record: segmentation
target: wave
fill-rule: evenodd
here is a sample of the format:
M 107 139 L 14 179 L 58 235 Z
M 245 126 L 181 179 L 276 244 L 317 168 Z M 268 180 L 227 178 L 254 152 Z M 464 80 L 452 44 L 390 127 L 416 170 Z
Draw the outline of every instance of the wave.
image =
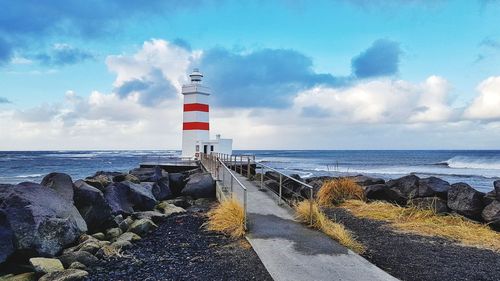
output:
M 496 157 L 495 158 L 491 157 L 475 157 L 457 156 L 443 162 L 437 163 L 434 165 L 446 166 L 450 168 L 465 169 L 477 169 L 496 170 L 500 170 L 500 158 Z
M 43 176 L 43 174 L 26 174 L 24 175 L 19 175 L 13 176 L 16 178 L 35 178 Z

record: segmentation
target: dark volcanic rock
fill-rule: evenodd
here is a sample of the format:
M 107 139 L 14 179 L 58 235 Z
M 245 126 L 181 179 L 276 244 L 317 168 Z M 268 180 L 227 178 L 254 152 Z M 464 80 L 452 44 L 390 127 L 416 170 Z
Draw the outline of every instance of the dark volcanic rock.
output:
M 159 167 L 158 166 L 154 168 L 136 168 L 130 171 L 129 172 L 129 173 L 137 178 L 142 182 L 154 182 L 161 178 L 162 177 L 168 176 L 168 173 L 163 170 Z
M 280 174 L 274 171 L 268 171 L 266 172 L 265 173 L 265 177 L 263 178 L 267 179 L 271 179 L 276 181 L 279 182 L 280 178 Z
M 140 180 L 136 177 L 134 175 L 128 174 L 121 174 L 113 177 L 112 180 L 113 182 L 117 182 L 130 181 L 130 182 L 139 184 L 140 182 Z
M 156 199 L 159 200 L 163 200 L 170 199 L 174 197 L 174 195 L 170 188 L 170 181 L 168 175 L 167 177 L 163 177 L 157 180 L 158 181 L 151 186 L 151 191 Z
M 99 190 L 104 191 L 104 190 L 107 186 L 113 182 L 113 177 L 120 175 L 121 173 L 117 172 L 113 172 L 97 171 L 93 176 L 89 177 L 87 177 L 84 181 L 88 184 L 99 189 Z
M 88 230 L 92 233 L 98 232 L 116 226 L 112 213 L 112 209 L 104 197 L 104 194 L 96 188 L 87 184 L 83 180 L 79 180 L 74 183 L 74 204 L 87 224 Z
M 395 191 L 385 184 L 379 184 L 375 185 L 367 186 L 364 191 L 366 198 L 372 200 L 381 200 L 390 202 L 402 205 L 406 204 L 406 198 L 402 196 L 399 192 Z
M 111 208 L 113 215 L 120 215 L 118 214 L 129 215 L 134 212 L 133 205 L 129 200 L 129 193 L 130 187 L 122 182 L 117 182 L 119 183 L 114 183 L 107 186 L 104 191 L 104 196 L 106 201 Z
M 361 186 L 367 186 L 379 184 L 385 184 L 385 180 L 384 180 L 380 178 L 375 178 L 367 176 L 361 175 L 356 175 L 358 176 L 348 177 L 351 179 Z
M 494 190 L 496 194 L 496 199 L 500 201 L 500 180 L 496 180 L 494 183 Z
M 421 209 L 425 209 L 432 210 L 439 214 L 440 213 L 444 213 L 448 212 L 447 202 L 444 200 L 438 197 L 425 197 L 423 198 L 416 198 L 409 200 L 408 204 L 416 207 Z
M 65 199 L 71 202 L 73 201 L 73 182 L 70 176 L 66 174 L 62 173 L 58 173 L 54 172 L 47 175 L 42 179 L 41 185 L 51 188 L 61 195 Z
M 0 211 L 0 263 L 4 262 L 14 251 L 13 238 L 14 238 L 12 230 L 5 214 L 3 211 Z
M 202 198 L 215 198 L 215 182 L 212 177 L 210 173 L 197 173 L 189 176 L 188 182 L 182 191 L 181 194 L 185 196 L 189 196 L 195 199 Z
M 500 230 L 500 201 L 494 200 L 496 201 L 494 201 L 484 208 L 481 214 L 484 221 L 490 225 L 490 226 L 496 230 Z
M 423 178 L 418 181 L 418 188 L 417 197 L 428 197 L 437 196 L 444 199 L 447 199 L 447 193 L 451 185 L 446 181 L 443 180 L 436 177 L 430 177 L 428 178 Z
M 416 195 L 419 183 L 420 178 L 414 175 L 407 175 L 409 176 L 405 176 L 398 179 L 390 180 L 387 182 L 387 186 L 388 186 L 399 193 L 399 194 L 407 199 L 408 199 L 416 197 Z
M 448 192 L 448 207 L 452 210 L 460 214 L 473 219 L 478 219 L 480 216 L 483 209 L 483 200 L 484 194 L 474 189 L 465 183 L 456 183 L 451 186 Z
M 180 196 L 182 191 L 186 184 L 188 180 L 188 176 L 187 173 L 170 173 L 168 174 L 169 182 L 169 187 L 172 192 L 174 196 Z
M 154 196 L 151 190 L 149 190 L 145 187 L 139 184 L 135 184 L 130 182 L 122 182 L 129 187 L 129 199 L 132 204 L 135 211 L 146 211 L 154 209 L 154 208 L 157 203 L 157 201 Z
M 76 208 L 70 203 L 53 190 L 34 183 L 22 183 L 15 186 L 7 188 L 0 187 L 0 208 L 5 214 L 13 232 L 14 236 L 14 243 L 17 253 L 28 256 L 36 255 L 43 256 L 53 256 L 67 246 L 74 242 L 83 233 L 87 231 L 87 227 L 85 222 Z
M 67 268 L 74 262 L 79 262 L 85 265 L 85 266 L 89 266 L 93 264 L 98 261 L 98 259 L 87 251 L 77 251 L 61 255 L 61 256 L 57 258 L 61 261 L 65 268 Z

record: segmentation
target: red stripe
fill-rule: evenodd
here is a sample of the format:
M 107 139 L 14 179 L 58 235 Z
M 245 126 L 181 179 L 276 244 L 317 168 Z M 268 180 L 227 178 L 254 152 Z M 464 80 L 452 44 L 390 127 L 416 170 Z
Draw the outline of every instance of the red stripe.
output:
M 183 125 L 183 130 L 209 130 L 209 123 L 207 122 L 184 122 Z
M 208 104 L 192 103 L 190 104 L 184 104 L 184 112 L 193 111 L 209 112 L 209 106 Z

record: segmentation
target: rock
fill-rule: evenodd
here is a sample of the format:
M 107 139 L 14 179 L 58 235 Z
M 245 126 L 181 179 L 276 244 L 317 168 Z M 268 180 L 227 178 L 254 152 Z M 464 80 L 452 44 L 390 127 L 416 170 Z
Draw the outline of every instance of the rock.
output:
M 126 232 L 128 229 L 131 223 L 130 221 L 130 224 L 128 220 L 124 220 L 119 224 L 119 228 L 123 231 L 121 232 Z
M 97 239 L 102 241 L 106 239 L 105 234 L 101 232 L 96 233 L 92 234 L 92 238 L 93 237 Z
M 112 247 L 116 249 L 126 249 L 132 247 L 132 243 L 128 241 L 122 240 L 117 240 L 117 241 L 111 244 L 111 248 Z
M 114 183 L 107 186 L 104 191 L 104 197 L 106 201 L 110 207 L 113 215 L 117 215 L 121 214 L 128 215 L 132 214 L 134 212 L 133 205 L 129 200 L 129 195 L 130 187 L 124 183 L 120 182 L 121 183 Z
M 152 221 L 148 219 L 139 219 L 141 220 L 134 221 L 131 225 L 128 231 L 143 236 L 149 232 L 157 228 L 157 225 Z
M 13 242 L 14 236 L 13 232 L 7 219 L 6 214 L 2 211 L 0 209 L 0 264 L 4 262 L 14 251 L 15 250 Z
M 367 186 L 364 191 L 365 195 L 366 198 L 372 200 L 381 200 L 389 202 L 398 204 L 399 205 L 405 205 L 407 199 L 398 192 L 394 190 L 385 184 L 379 184 L 375 185 Z
M 280 178 L 280 174 L 278 172 L 272 171 L 266 171 L 264 175 L 264 179 L 269 179 L 274 180 L 279 183 Z
M 359 185 L 362 186 L 367 186 L 379 184 L 385 184 L 385 180 L 384 180 L 380 178 L 376 178 L 362 175 L 356 175 L 358 176 L 348 177 L 351 179 Z
M 166 200 L 160 203 L 166 202 L 165 203 L 171 204 L 184 209 L 191 207 L 193 201 L 192 198 L 183 196 L 178 198 Z
M 160 168 L 158 167 L 154 167 L 156 168 L 136 168 L 128 172 L 132 175 L 134 176 L 140 180 L 140 182 L 156 182 L 159 178 L 163 177 L 168 176 L 168 173 L 164 171 Z
M 76 261 L 70 264 L 69 269 L 76 269 L 85 270 L 87 269 L 85 265 L 79 262 Z
M 211 173 L 197 173 L 190 176 L 186 185 L 182 191 L 181 194 L 185 196 L 190 196 L 195 199 L 200 198 L 215 198 L 215 182 L 212 178 Z
M 78 246 L 76 250 L 81 251 L 85 251 L 93 255 L 95 255 L 98 250 L 104 246 L 108 245 L 111 243 L 108 241 L 87 241 L 89 242 L 85 242 L 79 245 Z
M 185 173 L 170 173 L 168 174 L 169 182 L 169 186 L 174 196 L 180 196 L 182 191 L 184 188 L 188 180 L 188 175 Z
M 137 241 L 141 239 L 141 237 L 135 233 L 131 232 L 125 232 L 114 241 L 126 241 L 130 242 Z
M 65 268 L 69 267 L 72 263 L 76 261 L 81 263 L 85 265 L 85 266 L 89 266 L 93 264 L 99 260 L 93 255 L 85 251 L 75 251 L 77 252 L 73 252 L 61 255 L 61 256 L 57 258 L 61 261 Z
M 36 274 L 33 272 L 26 272 L 28 273 L 24 273 L 15 275 L 0 276 L 0 281 L 35 281 L 36 279 Z
M 81 234 L 87 231 L 86 223 L 72 203 L 66 200 L 53 190 L 34 183 L 22 183 L 8 188 L 0 187 L 0 210 L 4 212 L 14 235 L 14 241 L 15 249 L 17 253 L 31 258 L 33 255 L 49 257 L 53 256 L 78 239 Z
M 500 180 L 496 180 L 494 183 L 494 190 L 496 194 L 496 200 L 500 201 Z
M 119 228 L 112 228 L 107 230 L 106 231 L 106 236 L 108 240 L 111 240 L 121 235 L 122 234 L 122 230 Z
M 78 269 L 67 269 L 63 271 L 53 272 L 44 275 L 38 280 L 41 281 L 79 281 L 84 280 L 88 276 L 88 272 Z
M 493 228 L 498 231 L 500 231 L 500 201 L 496 200 L 495 200 L 484 208 L 481 214 L 483 219 L 487 223 Z
M 436 177 L 430 177 L 428 178 L 419 179 L 418 183 L 418 187 L 416 197 L 428 197 L 437 196 L 444 199 L 447 199 L 447 193 L 451 185 L 446 181 L 443 180 Z
M 187 212 L 183 208 L 170 204 L 165 201 L 161 202 L 156 206 L 156 209 L 163 213 L 164 215 L 169 216 L 172 214 L 176 213 L 180 213 Z
M 93 176 L 85 178 L 85 182 L 90 185 L 97 188 L 102 191 L 110 184 L 113 182 L 113 177 L 122 174 L 118 172 L 110 172 L 98 171 L 100 172 L 96 172 Z
M 422 198 L 415 198 L 411 199 L 408 201 L 408 205 L 412 205 L 420 209 L 433 210 L 436 214 L 447 213 L 448 211 L 447 202 L 444 200 L 438 197 L 426 197 Z
M 140 183 L 139 177 L 138 179 L 136 176 L 129 174 L 121 174 L 113 177 L 112 180 L 114 182 L 120 182 L 127 181 L 138 184 Z
M 81 180 L 79 180 L 74 183 L 74 204 L 87 224 L 88 230 L 92 233 L 100 231 L 118 225 L 113 221 L 112 209 L 106 200 L 103 193 L 98 189 L 89 185 Z
M 401 196 L 407 199 L 415 198 L 417 193 L 420 178 L 414 175 L 408 175 L 397 179 L 391 180 L 389 180 L 386 184 L 386 185 L 395 191 Z
M 136 220 L 143 219 L 147 219 L 151 220 L 156 223 L 158 223 L 168 217 L 168 215 L 161 213 L 157 211 L 146 211 L 142 212 L 136 212 L 132 214 L 132 218 Z
M 170 199 L 174 197 L 174 195 L 170 188 L 169 177 L 167 176 L 168 177 L 163 177 L 159 179 L 156 183 L 152 184 L 151 189 L 151 191 L 156 199 L 159 200 L 163 200 Z
M 36 257 L 38 258 L 33 258 L 29 259 L 29 262 L 33 267 L 36 273 L 49 273 L 51 272 L 64 270 L 63 264 L 62 264 L 60 260 L 52 258 L 44 258 Z
M 482 200 L 485 194 L 474 189 L 465 183 L 456 183 L 451 186 L 448 192 L 448 207 L 452 210 L 462 215 L 472 219 L 478 219 L 480 216 L 483 209 L 483 204 Z
M 66 200 L 73 203 L 73 182 L 70 176 L 66 174 L 62 173 L 54 173 L 47 174 L 42 180 L 41 185 L 48 187 L 54 190 L 59 194 Z
M 136 184 L 129 182 L 121 182 L 129 187 L 129 200 L 132 204 L 134 211 L 144 211 L 153 210 L 157 202 L 151 191 L 147 189 L 142 185 Z

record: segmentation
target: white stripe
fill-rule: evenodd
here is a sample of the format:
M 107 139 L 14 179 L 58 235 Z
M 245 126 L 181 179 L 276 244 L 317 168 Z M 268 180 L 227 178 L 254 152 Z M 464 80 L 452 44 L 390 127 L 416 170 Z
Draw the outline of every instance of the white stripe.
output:
M 183 122 L 209 122 L 209 114 L 208 112 L 190 111 L 188 112 L 184 112 L 183 115 Z
M 184 95 L 184 104 L 197 103 L 204 104 L 208 104 L 209 100 L 209 96 L 200 94 L 190 94 L 188 95 Z

